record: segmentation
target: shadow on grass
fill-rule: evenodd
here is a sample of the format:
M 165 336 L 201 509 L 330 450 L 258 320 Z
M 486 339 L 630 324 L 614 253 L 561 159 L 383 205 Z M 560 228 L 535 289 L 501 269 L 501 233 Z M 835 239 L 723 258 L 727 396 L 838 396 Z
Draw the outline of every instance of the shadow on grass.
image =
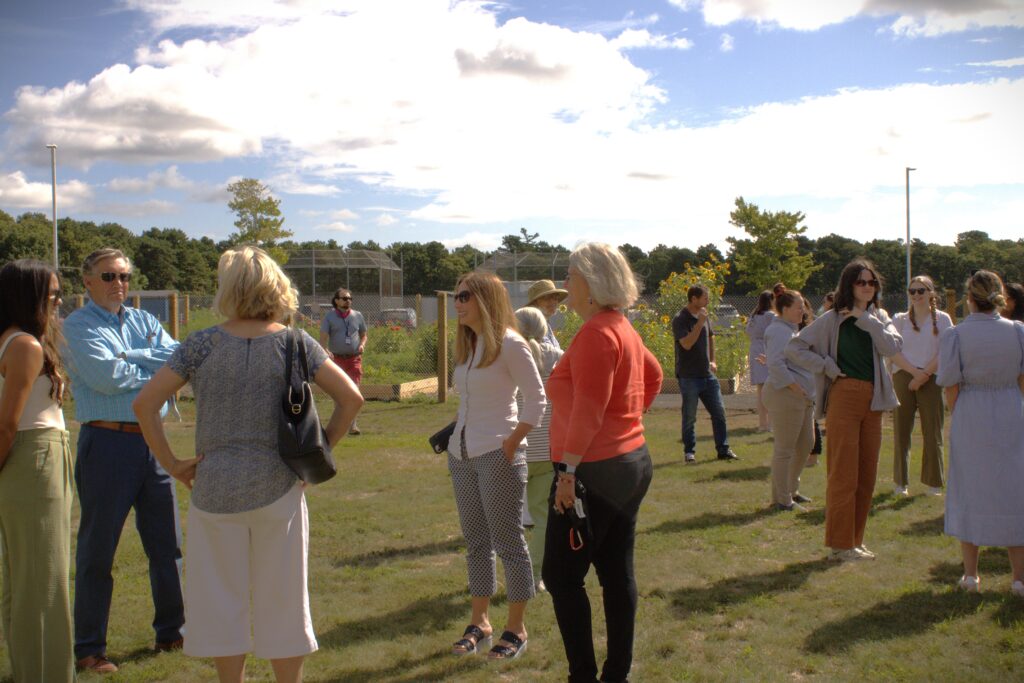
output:
M 695 480 L 699 483 L 701 482 L 720 481 L 765 481 L 769 479 L 771 475 L 771 468 L 768 466 L 758 466 L 739 469 L 734 469 L 722 470 L 715 473 L 711 477 Z
M 937 536 L 942 534 L 944 530 L 944 515 L 940 515 L 934 518 L 920 521 L 913 523 L 905 529 L 901 530 L 900 534 L 904 536 Z
M 373 568 L 390 561 L 417 558 L 431 555 L 461 552 L 465 551 L 465 542 L 461 537 L 448 540 L 414 546 L 381 549 L 350 557 L 337 559 L 334 563 L 334 568 L 354 567 Z
M 987 601 L 997 599 L 1001 602 L 992 615 L 993 620 L 1003 628 L 1013 629 L 1024 623 L 1024 602 L 1007 590 L 1001 594 L 988 590 L 988 580 L 997 581 L 1002 577 L 1008 582 L 1012 572 L 1008 557 L 1003 548 L 983 548 L 979 556 L 979 574 L 982 578 L 982 591 L 979 595 Z M 930 582 L 937 585 L 948 587 L 954 586 L 961 577 L 963 568 L 960 562 L 950 561 L 936 564 L 930 568 Z
M 909 497 L 895 497 L 890 493 L 880 493 L 873 496 L 871 509 L 869 513 L 869 517 L 885 511 L 896 511 L 913 504 L 916 499 Z M 800 522 L 811 525 L 819 525 L 824 523 L 825 519 L 825 509 L 826 505 L 823 504 L 821 508 L 812 510 L 806 513 L 800 514 L 796 517 Z
M 949 590 L 941 592 L 930 590 L 921 590 L 903 595 L 892 601 L 878 603 L 858 614 L 823 625 L 811 632 L 804 642 L 804 650 L 813 653 L 833 655 L 844 653 L 862 641 L 881 641 L 912 636 L 929 630 L 941 622 L 974 614 L 984 599 L 978 594 L 968 594 Z
M 328 678 L 316 679 L 325 683 L 362 683 L 366 681 L 386 681 L 390 683 L 411 683 L 415 681 L 442 681 L 451 678 L 451 672 L 446 670 L 409 674 L 410 671 L 422 666 L 453 657 L 447 650 L 439 650 L 418 659 L 403 659 L 389 667 L 378 669 L 356 669 L 349 671 L 332 673 Z M 481 657 L 463 659 L 466 663 L 475 664 L 479 662 L 474 668 L 478 669 L 487 664 L 486 660 Z
M 458 591 L 423 598 L 391 612 L 375 614 L 364 618 L 337 624 L 317 637 L 321 646 L 326 648 L 341 647 L 357 642 L 371 640 L 389 640 L 397 633 L 416 633 L 445 630 L 456 619 L 469 617 L 470 597 L 467 591 Z M 505 600 L 503 595 L 491 599 L 492 606 L 501 604 Z
M 711 613 L 721 608 L 739 604 L 752 600 L 760 596 L 794 591 L 800 588 L 813 573 L 826 570 L 836 565 L 822 559 L 791 564 L 776 571 L 725 578 L 706 588 L 684 588 L 670 594 L 670 602 L 676 615 L 681 618 L 688 618 L 691 614 L 700 612 Z
M 641 534 L 659 534 L 708 529 L 721 526 L 741 526 L 752 523 L 759 519 L 775 514 L 768 507 L 754 510 L 750 512 L 728 514 L 708 512 L 691 518 L 680 520 L 668 520 L 656 526 L 638 531 Z

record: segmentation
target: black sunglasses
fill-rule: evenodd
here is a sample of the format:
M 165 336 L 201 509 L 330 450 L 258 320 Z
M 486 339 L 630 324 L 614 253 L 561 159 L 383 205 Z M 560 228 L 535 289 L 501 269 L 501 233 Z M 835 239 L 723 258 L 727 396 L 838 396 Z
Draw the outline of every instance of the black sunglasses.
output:
M 351 296 L 344 296 L 340 297 L 336 297 L 335 300 L 349 301 L 353 300 Z
M 861 279 L 857 279 L 854 283 L 855 286 L 859 286 L 864 287 L 869 286 L 877 289 L 879 285 L 878 279 L 865 280 Z
M 62 291 L 59 289 L 50 291 L 49 297 L 51 301 L 56 301 L 62 299 Z
M 130 273 L 101 272 L 99 276 L 103 282 L 112 282 L 116 279 L 120 280 L 120 282 L 125 283 L 129 282 L 132 276 Z
M 454 295 L 454 300 L 460 303 L 466 304 L 472 297 L 472 294 L 469 290 L 465 290 Z
M 926 294 L 929 290 L 926 288 L 916 288 L 912 287 L 907 290 L 910 295 L 921 295 Z

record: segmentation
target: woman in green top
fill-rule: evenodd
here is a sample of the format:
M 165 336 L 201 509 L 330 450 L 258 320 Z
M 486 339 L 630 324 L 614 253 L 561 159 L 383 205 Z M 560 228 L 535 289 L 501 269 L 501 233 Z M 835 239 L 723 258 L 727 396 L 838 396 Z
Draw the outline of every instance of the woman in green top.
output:
M 882 359 L 899 353 L 903 340 L 892 324 L 887 313 L 879 307 L 881 280 L 874 266 L 866 260 L 856 259 L 843 269 L 835 295 L 834 306 L 791 340 L 786 355 L 805 367 L 812 366 L 815 358 L 824 359 L 823 373 L 818 377 L 818 413 L 824 412 L 827 430 L 826 544 L 830 549 L 829 559 L 849 561 L 875 558 L 864 545 L 863 537 L 875 484 L 881 441 L 881 414 L 899 405 L 891 380 Z

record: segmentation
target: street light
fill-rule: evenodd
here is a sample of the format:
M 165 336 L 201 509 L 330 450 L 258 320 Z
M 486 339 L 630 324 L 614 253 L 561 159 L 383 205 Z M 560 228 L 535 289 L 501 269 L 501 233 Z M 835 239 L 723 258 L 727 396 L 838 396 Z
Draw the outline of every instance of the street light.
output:
M 57 144 L 49 144 L 45 146 L 51 151 L 52 189 L 52 207 L 53 229 L 53 263 L 55 270 L 59 273 L 58 238 L 56 200 L 56 154 Z
M 911 281 L 911 248 L 910 225 L 909 185 L 910 172 L 917 169 L 910 167 L 905 167 L 906 207 L 906 286 L 908 289 Z M 908 307 L 908 311 L 911 304 L 909 292 L 907 295 Z

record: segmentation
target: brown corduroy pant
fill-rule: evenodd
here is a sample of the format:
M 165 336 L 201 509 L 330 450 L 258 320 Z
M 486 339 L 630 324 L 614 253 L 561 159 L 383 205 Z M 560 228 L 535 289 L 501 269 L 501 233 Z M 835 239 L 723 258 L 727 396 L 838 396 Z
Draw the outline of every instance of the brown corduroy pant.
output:
M 832 549 L 848 549 L 861 546 L 875 484 L 881 443 L 881 412 L 870 409 L 873 392 L 873 383 L 850 378 L 839 378 L 829 390 L 826 418 L 827 433 L 827 470 L 825 544 Z
M 909 385 L 913 378 L 910 373 L 900 370 L 893 374 L 893 383 L 900 405 L 894 411 L 894 435 L 893 482 L 901 486 L 907 486 L 909 481 L 909 464 L 911 439 L 916 413 L 920 414 L 923 443 L 921 482 L 927 486 L 943 487 L 943 439 L 944 407 L 941 388 L 936 384 L 934 375 L 916 391 L 910 391 Z

